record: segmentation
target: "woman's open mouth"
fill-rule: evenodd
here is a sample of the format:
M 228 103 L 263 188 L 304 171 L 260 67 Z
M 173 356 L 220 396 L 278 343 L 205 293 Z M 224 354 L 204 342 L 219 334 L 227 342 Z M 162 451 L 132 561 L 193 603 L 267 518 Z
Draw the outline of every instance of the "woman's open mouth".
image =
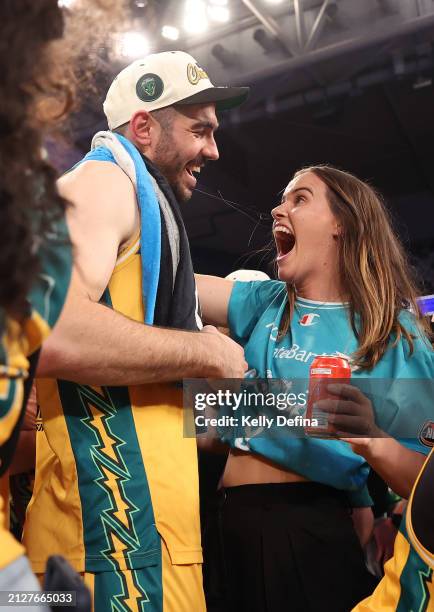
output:
M 283 258 L 291 252 L 295 245 L 296 240 L 294 235 L 290 229 L 280 224 L 275 226 L 273 231 L 277 249 L 277 262 Z

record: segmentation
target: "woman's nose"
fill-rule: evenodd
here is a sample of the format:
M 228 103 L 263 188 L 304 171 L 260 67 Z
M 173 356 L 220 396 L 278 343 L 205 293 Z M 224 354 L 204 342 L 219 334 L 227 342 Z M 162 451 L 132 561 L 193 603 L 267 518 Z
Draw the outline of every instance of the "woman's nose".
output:
M 276 207 L 270 212 L 272 216 L 276 221 L 283 218 L 287 216 L 287 214 L 285 204 L 282 203 Z

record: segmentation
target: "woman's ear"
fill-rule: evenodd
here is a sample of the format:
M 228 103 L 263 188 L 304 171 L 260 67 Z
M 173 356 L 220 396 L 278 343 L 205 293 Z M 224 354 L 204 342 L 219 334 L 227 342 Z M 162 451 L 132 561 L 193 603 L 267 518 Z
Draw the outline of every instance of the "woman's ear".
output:
M 343 233 L 342 225 L 340 223 L 336 222 L 336 223 L 333 230 L 333 234 L 332 234 L 334 239 L 337 239 L 341 237 Z

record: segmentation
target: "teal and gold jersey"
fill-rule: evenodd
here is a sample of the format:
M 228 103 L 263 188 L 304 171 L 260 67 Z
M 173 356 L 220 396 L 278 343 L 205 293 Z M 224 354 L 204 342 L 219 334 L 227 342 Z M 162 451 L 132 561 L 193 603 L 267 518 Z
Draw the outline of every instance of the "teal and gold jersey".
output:
M 71 251 L 67 228 L 63 221 L 57 223 L 50 235 L 43 243 L 39 251 L 40 271 L 33 284 L 28 298 L 29 316 L 23 320 L 18 321 L 0 312 L 0 328 L 1 332 L 0 353 L 0 445 L 5 443 L 9 438 L 20 414 L 22 404 L 23 382 L 27 377 L 29 366 L 27 358 L 38 349 L 59 317 L 66 295 L 71 273 Z
M 385 564 L 385 575 L 372 595 L 357 605 L 353 612 L 434 612 L 434 449 L 426 461 L 413 490 L 408 506 L 395 542 L 394 556 Z
M 39 251 L 40 265 L 40 272 L 37 276 L 28 297 L 29 307 L 29 317 L 19 321 L 7 316 L 3 313 L 0 327 L 2 331 L 0 347 L 0 444 L 5 444 L 10 438 L 23 411 L 24 382 L 27 378 L 29 367 L 28 357 L 38 349 L 59 317 L 65 299 L 71 272 L 71 250 L 66 226 L 63 221 L 56 224 L 50 236 L 43 243 Z M 6 566 L 23 553 L 23 548 L 8 531 L 8 518 L 9 496 L 8 477 L 7 473 L 0 480 L 0 568 Z
M 323 303 L 297 298 L 290 334 L 278 342 L 277 336 L 281 320 L 287 304 L 286 283 L 275 281 L 235 282 L 230 299 L 228 318 L 232 337 L 244 347 L 247 362 L 258 378 L 282 379 L 291 382 L 291 391 L 298 399 L 290 416 L 303 416 L 306 410 L 309 373 L 310 366 L 317 355 L 351 356 L 357 348 L 358 343 L 350 324 L 347 305 L 340 303 Z M 434 352 L 419 330 L 412 314 L 404 310 L 400 316 L 401 321 L 414 336 L 414 351 L 411 355 L 406 341 L 391 342 L 384 356 L 371 371 L 353 369 L 350 382 L 369 392 L 373 405 L 377 424 L 382 430 L 399 439 L 411 449 L 428 454 L 430 443 L 428 426 L 431 421 L 434 365 Z M 369 469 L 362 457 L 355 455 L 347 444 L 341 441 L 306 438 L 301 427 L 300 435 L 256 435 L 245 441 L 248 449 L 314 481 L 349 491 L 359 489 L 364 483 Z M 231 432 L 225 440 L 237 447 L 237 438 Z
M 125 387 L 100 387 L 46 379 L 37 381 L 38 402 L 42 417 L 37 434 L 37 465 L 33 497 L 28 507 L 24 540 L 34 571 L 43 573 L 48 555 L 61 554 L 80 572 L 100 573 L 133 570 L 157 565 L 161 556 L 161 539 L 165 544 L 172 563 L 178 565 L 202 563 L 200 534 L 196 440 L 183 437 L 182 391 L 171 384 L 153 384 Z M 144 321 L 141 290 L 140 240 L 137 236 L 120 254 L 102 301 L 113 309 L 138 322 Z

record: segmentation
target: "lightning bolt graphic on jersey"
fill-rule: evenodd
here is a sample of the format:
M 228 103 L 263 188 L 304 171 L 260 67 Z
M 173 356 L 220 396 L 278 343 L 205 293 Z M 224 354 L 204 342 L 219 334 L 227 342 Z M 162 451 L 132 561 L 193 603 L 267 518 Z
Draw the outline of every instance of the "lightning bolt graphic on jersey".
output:
M 126 561 L 139 549 L 140 543 L 136 531 L 134 521 L 134 514 L 140 510 L 127 496 L 125 490 L 125 483 L 131 480 L 131 475 L 122 455 L 122 448 L 127 443 L 112 432 L 110 422 L 116 415 L 117 411 L 105 389 L 101 389 L 101 394 L 86 386 L 79 386 L 78 391 L 80 399 L 87 416 L 81 419 L 82 423 L 92 431 L 98 441 L 90 449 L 90 455 L 100 475 L 94 482 L 106 493 L 109 505 L 101 514 L 101 521 L 104 530 L 107 546 L 101 553 L 107 558 L 115 570 L 119 570 L 119 559 L 123 557 Z M 148 596 L 135 579 L 135 571 L 123 573 L 118 571 L 116 572 L 122 583 L 123 593 L 116 596 L 117 603 L 114 609 L 125 611 L 132 609 L 140 609 L 141 603 L 148 601 Z M 131 605 L 134 600 L 137 604 Z
M 434 592 L 433 573 L 432 569 L 427 568 L 427 572 L 419 571 L 420 578 L 424 595 L 424 598 L 417 612 L 427 612 L 429 604 L 434 602 Z

